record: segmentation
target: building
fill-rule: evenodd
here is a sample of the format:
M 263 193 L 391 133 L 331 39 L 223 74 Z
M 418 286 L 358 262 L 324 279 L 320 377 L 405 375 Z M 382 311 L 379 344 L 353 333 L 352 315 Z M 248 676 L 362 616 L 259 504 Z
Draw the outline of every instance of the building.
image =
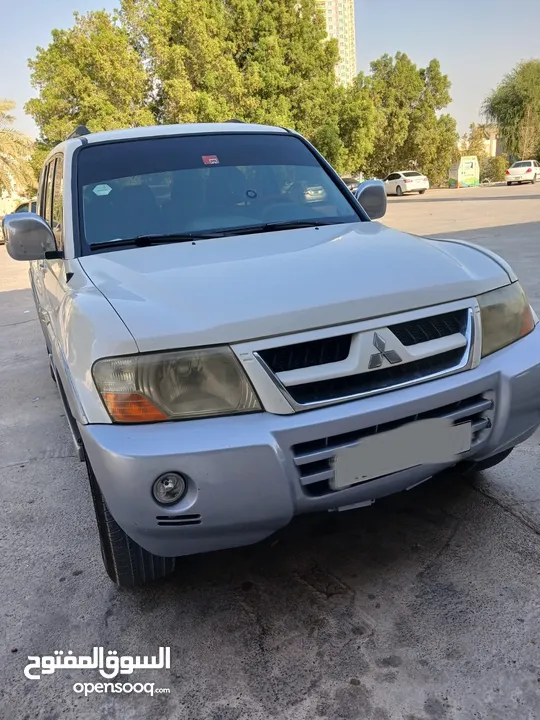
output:
M 357 74 L 356 63 L 354 0 L 318 0 L 319 6 L 325 15 L 328 37 L 337 38 L 340 56 L 340 60 L 336 68 L 336 72 L 339 82 L 345 85 L 351 83 Z

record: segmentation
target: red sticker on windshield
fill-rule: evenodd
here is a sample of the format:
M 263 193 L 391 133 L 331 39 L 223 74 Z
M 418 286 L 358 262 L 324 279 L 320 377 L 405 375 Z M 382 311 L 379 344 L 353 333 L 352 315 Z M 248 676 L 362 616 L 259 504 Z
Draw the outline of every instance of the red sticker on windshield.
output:
M 217 165 L 219 164 L 219 160 L 217 156 L 213 155 L 205 155 L 207 156 L 202 156 L 202 159 L 205 165 Z

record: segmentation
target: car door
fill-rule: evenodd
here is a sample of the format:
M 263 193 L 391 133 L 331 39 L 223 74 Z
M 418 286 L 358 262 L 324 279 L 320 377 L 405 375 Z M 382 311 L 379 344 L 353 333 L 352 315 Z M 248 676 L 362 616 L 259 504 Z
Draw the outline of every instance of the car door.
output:
M 29 274 L 31 286 L 34 296 L 38 318 L 48 342 L 49 342 L 49 319 L 46 299 L 45 284 L 46 260 L 37 260 L 30 262 Z M 50 163 L 43 167 L 39 182 L 36 211 L 41 217 L 45 218 L 47 202 L 52 192 L 53 175 L 50 171 Z
M 60 340 L 59 318 L 60 308 L 66 294 L 67 288 L 65 270 L 65 262 L 63 257 L 47 259 L 44 279 L 47 309 L 49 317 L 52 340 Z M 63 233 L 64 219 L 63 215 L 64 179 L 64 158 L 63 154 L 58 154 L 55 158 L 52 192 L 46 211 L 46 219 L 52 229 L 55 239 L 57 251 L 62 252 L 64 248 Z
M 395 194 L 396 190 L 396 180 L 400 178 L 398 173 L 392 173 L 388 175 L 385 181 L 386 191 L 387 189 L 387 195 L 391 194 Z

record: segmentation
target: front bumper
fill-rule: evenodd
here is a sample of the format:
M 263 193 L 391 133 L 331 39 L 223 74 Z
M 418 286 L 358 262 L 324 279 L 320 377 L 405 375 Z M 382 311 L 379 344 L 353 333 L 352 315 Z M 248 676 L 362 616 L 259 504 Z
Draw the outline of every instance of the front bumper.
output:
M 487 398 L 494 403 L 488 414 L 490 427 L 480 431 L 471 450 L 460 457 L 470 460 L 485 459 L 528 439 L 540 424 L 540 324 L 530 335 L 483 360 L 477 368 L 423 384 L 325 408 L 284 416 L 270 413 L 140 426 L 80 425 L 82 441 L 111 514 L 128 535 L 148 551 L 160 556 L 178 556 L 249 544 L 262 540 L 287 524 L 297 514 L 369 502 L 412 487 L 444 469 L 447 465 L 423 465 L 336 491 L 325 490 L 324 482 L 316 487 L 302 484 L 293 448 L 301 444 L 317 442 L 407 418 L 472 399 Z M 164 509 L 154 501 L 150 488 L 157 476 L 168 471 L 178 471 L 188 478 L 189 491 L 178 504 Z

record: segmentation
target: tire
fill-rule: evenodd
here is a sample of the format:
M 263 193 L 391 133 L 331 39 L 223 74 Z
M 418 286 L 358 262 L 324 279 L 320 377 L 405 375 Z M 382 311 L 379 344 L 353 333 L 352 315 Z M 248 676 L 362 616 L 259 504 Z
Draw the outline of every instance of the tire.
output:
M 424 190 L 420 190 L 419 193 L 421 195 L 425 194 L 426 193 L 426 189 L 422 189 Z
M 156 556 L 142 548 L 126 534 L 113 518 L 108 509 L 90 464 L 87 459 L 87 467 L 100 540 L 102 559 L 107 573 L 112 581 L 119 586 L 125 588 L 133 588 L 166 577 L 175 570 L 176 558 Z
M 531 182 L 531 184 L 535 184 L 537 181 L 537 175 L 535 174 Z
M 507 186 L 511 186 L 513 183 L 509 181 L 505 184 L 507 184 Z
M 494 467 L 504 461 L 510 454 L 514 448 L 509 449 L 504 451 L 486 459 L 478 462 L 470 461 L 466 461 L 458 465 L 457 468 L 460 474 L 465 477 L 468 477 L 477 473 Z
M 403 192 L 401 186 L 398 185 L 396 188 L 396 195 L 399 197 L 403 196 Z

